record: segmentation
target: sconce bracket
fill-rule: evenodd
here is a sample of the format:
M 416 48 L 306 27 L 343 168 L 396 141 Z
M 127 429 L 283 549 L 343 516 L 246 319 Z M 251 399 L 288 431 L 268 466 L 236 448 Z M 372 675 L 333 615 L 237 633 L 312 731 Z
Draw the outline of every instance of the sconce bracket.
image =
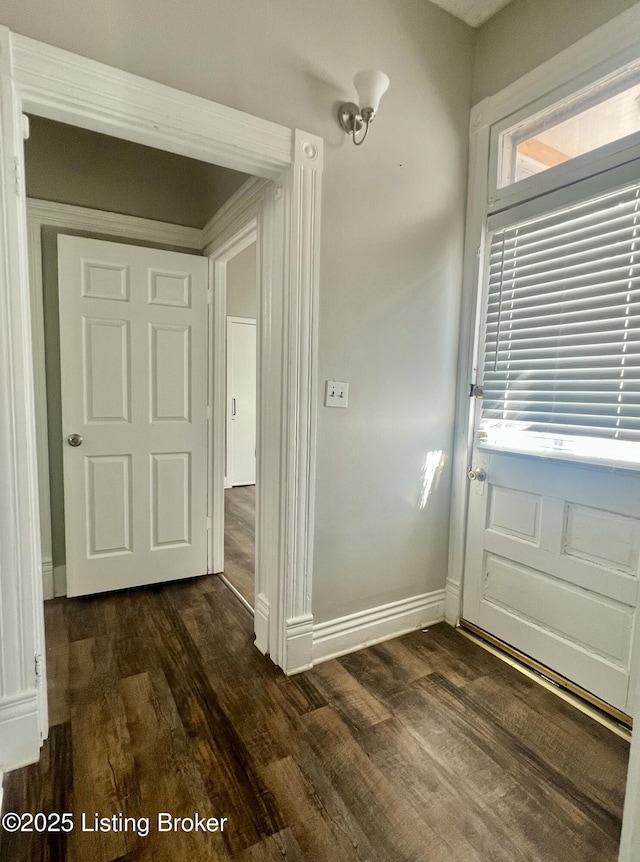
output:
M 347 102 L 342 104 L 339 109 L 338 115 L 340 124 L 344 131 L 348 134 L 354 134 L 361 130 L 363 126 L 363 120 L 359 106 L 354 103 Z

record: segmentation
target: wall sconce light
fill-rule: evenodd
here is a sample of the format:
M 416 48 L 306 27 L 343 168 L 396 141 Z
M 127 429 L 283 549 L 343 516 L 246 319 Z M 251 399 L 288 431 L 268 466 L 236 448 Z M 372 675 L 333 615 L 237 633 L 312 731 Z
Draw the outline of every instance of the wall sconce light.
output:
M 384 72 L 373 70 L 364 70 L 355 75 L 354 84 L 359 96 L 360 107 L 354 103 L 343 103 L 339 109 L 339 118 L 340 124 L 346 133 L 352 136 L 353 142 L 357 147 L 363 143 L 368 133 L 369 127 L 375 116 L 382 96 L 389 87 L 389 78 Z M 358 141 L 355 136 L 365 127 L 364 135 Z

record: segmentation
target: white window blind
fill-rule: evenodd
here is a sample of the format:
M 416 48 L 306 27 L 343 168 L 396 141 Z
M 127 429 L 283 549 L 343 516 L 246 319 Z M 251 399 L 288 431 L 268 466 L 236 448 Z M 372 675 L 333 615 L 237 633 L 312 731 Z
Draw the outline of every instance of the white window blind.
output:
M 483 397 L 479 429 L 488 443 L 515 449 L 549 448 L 640 462 L 640 183 L 496 232 L 491 241 L 482 381 Z

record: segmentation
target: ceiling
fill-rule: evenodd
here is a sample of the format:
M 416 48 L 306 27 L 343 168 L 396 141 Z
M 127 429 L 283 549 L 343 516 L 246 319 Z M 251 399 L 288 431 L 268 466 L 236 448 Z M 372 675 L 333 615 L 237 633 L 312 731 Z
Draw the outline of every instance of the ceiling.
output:
M 478 27 L 497 12 L 509 3 L 512 0 L 430 0 L 436 5 L 449 12 L 474 27 Z

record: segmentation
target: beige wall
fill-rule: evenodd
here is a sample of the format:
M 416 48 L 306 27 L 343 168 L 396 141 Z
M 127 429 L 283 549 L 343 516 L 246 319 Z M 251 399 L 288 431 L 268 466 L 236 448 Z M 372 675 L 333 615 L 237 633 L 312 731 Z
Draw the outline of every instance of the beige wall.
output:
M 498 91 L 630 7 L 637 5 L 640 25 L 640 4 L 635 0 L 512 0 L 512 2 L 477 30 L 473 91 L 473 104 Z
M 125 214 L 193 227 L 203 227 L 223 202 L 247 179 L 247 175 L 221 168 L 216 168 L 191 159 L 37 117 L 31 117 L 31 135 L 25 145 L 27 194 L 31 197 Z
M 268 0 L 191 0 L 181 3 L 67 0 L 63 4 L 26 0 L 4 0 L 0 21 L 15 31 L 270 120 L 320 135 L 325 141 L 320 302 L 319 378 L 350 381 L 348 410 L 319 408 L 313 613 L 317 622 L 443 587 L 446 577 L 450 491 L 450 465 L 459 311 L 473 30 L 425 0 Z M 392 82 L 365 146 L 354 148 L 335 120 L 338 102 L 354 98 L 353 73 L 373 65 L 386 70 Z M 433 449 L 445 452 L 445 470 L 423 509 L 419 507 L 425 459 Z
M 257 318 L 258 305 L 257 300 L 257 287 L 256 244 L 254 242 L 240 253 L 230 260 L 227 266 L 227 315 L 240 317 Z

